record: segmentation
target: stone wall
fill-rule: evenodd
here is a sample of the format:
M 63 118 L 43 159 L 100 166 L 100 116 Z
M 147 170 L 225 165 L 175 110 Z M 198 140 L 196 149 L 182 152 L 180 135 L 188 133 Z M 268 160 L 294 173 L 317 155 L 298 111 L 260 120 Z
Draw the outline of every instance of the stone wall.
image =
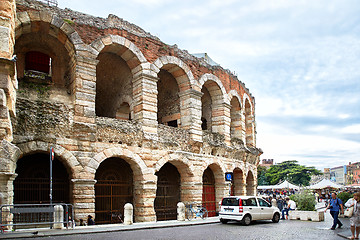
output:
M 16 162 L 24 156 L 39 153 L 49 153 L 50 146 L 55 149 L 55 155 L 65 167 L 70 178 L 71 203 L 75 206 L 76 220 L 95 214 L 96 198 L 95 188 L 97 171 L 102 163 L 111 158 L 128 163 L 133 173 L 133 201 L 135 208 L 135 221 L 156 221 L 154 201 L 157 196 L 158 179 L 157 174 L 167 162 L 175 166 L 180 176 L 180 199 L 184 202 L 202 202 L 203 176 L 205 169 L 209 168 L 215 176 L 215 198 L 217 202 L 230 191 L 224 179 L 225 172 L 234 172 L 235 192 L 239 194 L 256 194 L 257 166 L 262 151 L 256 147 L 255 102 L 247 87 L 228 71 L 219 66 L 212 66 L 175 46 L 169 46 L 140 28 L 113 15 L 104 19 L 66 9 L 51 7 L 33 0 L 16 0 L 16 9 L 11 9 L 8 22 L 12 23 L 7 36 L 9 40 L 14 39 L 14 45 L 8 49 L 8 59 L 0 60 L 0 71 L 7 84 L 0 89 L 1 104 L 0 111 L 1 122 L 0 135 L 3 141 L 0 150 L 0 179 L 5 186 L 0 191 L 6 194 L 8 203 L 13 203 L 13 182 L 16 176 Z M 51 78 L 44 82 L 23 77 L 26 63 L 24 57 L 27 51 L 41 51 L 53 59 Z M 14 50 L 20 56 L 16 67 L 10 58 Z M 206 118 L 210 127 L 203 131 L 201 127 L 201 117 Z M 0 11 L 6 12 L 13 1 L 6 1 L 5 5 L 0 5 Z M 19 77 L 19 89 L 17 85 L 16 72 Z M 40 44 L 36 37 L 41 35 L 42 40 Z

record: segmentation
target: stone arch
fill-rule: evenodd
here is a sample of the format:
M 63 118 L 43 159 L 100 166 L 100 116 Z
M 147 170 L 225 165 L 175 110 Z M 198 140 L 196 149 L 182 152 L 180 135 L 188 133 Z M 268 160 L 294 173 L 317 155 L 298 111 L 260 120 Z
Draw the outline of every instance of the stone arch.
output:
M 226 169 L 225 171 L 225 167 L 221 162 L 215 161 L 209 161 L 205 163 L 205 167 L 202 172 L 203 173 L 209 168 L 213 172 L 215 180 L 215 202 L 214 200 L 215 205 L 213 211 L 214 209 L 216 213 L 219 209 L 218 208 L 218 204 L 215 203 L 218 203 L 225 196 L 227 191 L 229 191 L 225 183 L 225 178 L 224 180 Z M 203 191 L 205 190 L 203 187 Z
M 90 44 L 95 50 L 99 53 L 103 51 L 110 51 L 115 50 L 115 53 L 123 59 L 127 64 L 131 70 L 133 74 L 134 74 L 144 69 L 144 65 L 147 61 L 143 54 L 137 46 L 129 40 L 123 37 L 116 35 L 111 35 L 111 34 L 97 39 Z
M 253 109 L 252 102 L 248 96 L 244 94 L 244 104 L 243 102 L 244 110 L 244 114 L 245 126 L 243 132 L 245 132 L 245 137 L 247 147 L 248 146 L 255 147 L 255 122 L 254 113 Z
M 135 206 L 144 206 L 144 199 L 142 198 L 144 190 L 146 184 L 149 179 L 144 179 L 149 175 L 155 174 L 150 168 L 149 169 L 139 155 L 127 149 L 116 147 L 108 148 L 97 154 L 90 160 L 87 166 L 88 171 L 92 174 L 95 180 L 95 175 L 101 163 L 109 159 L 120 158 L 118 159 L 123 160 L 128 164 L 129 164 L 133 174 L 132 178 L 133 184 L 133 201 Z M 135 222 L 139 220 L 147 213 L 143 213 L 141 207 L 139 207 L 134 209 Z
M 128 163 L 129 163 L 134 173 L 134 181 L 140 181 L 144 180 L 144 175 L 149 174 L 153 173 L 152 172 L 146 165 L 144 161 L 142 160 L 140 156 L 127 149 L 126 149 L 115 147 L 104 150 L 93 157 L 89 162 L 87 167 L 92 174 L 96 174 L 95 173 L 101 163 L 102 162 L 107 159 L 113 157 L 118 157 L 122 158 Z
M 178 170 L 181 176 L 181 182 L 185 181 L 190 177 L 194 176 L 194 172 L 191 165 L 189 160 L 186 158 L 176 154 L 171 154 L 173 155 L 167 155 L 163 157 L 154 164 L 154 171 L 157 172 L 168 162 L 174 165 Z
M 237 167 L 233 169 L 233 194 L 236 196 L 241 195 L 245 195 L 245 185 L 246 187 L 245 178 L 245 172 L 243 168 Z
M 19 144 L 18 146 L 21 152 L 17 160 L 26 155 L 36 152 L 42 152 L 49 153 L 50 149 L 50 147 L 53 147 L 55 156 L 60 159 L 61 162 L 63 163 L 67 170 L 70 178 L 76 178 L 76 174 L 80 172 L 82 168 L 80 163 L 74 155 L 63 147 L 59 145 L 46 142 L 38 141 L 31 141 L 33 142 L 22 143 L 24 144 Z M 16 166 L 16 162 L 15 165 L 13 169 L 15 170 Z
M 185 104 L 188 97 L 189 90 L 193 89 L 196 82 L 190 69 L 185 63 L 178 58 L 173 56 L 162 56 L 154 61 L 151 66 L 158 79 L 157 84 L 158 95 L 157 96 L 157 113 L 158 123 L 159 123 L 175 127 L 188 127 L 190 118 L 193 118 L 188 110 L 187 104 Z
M 96 66 L 96 84 L 95 107 L 95 112 L 97 116 L 115 118 L 119 109 L 125 98 L 130 107 L 130 114 L 134 119 L 134 97 L 133 93 L 134 89 L 134 76 L 138 71 L 143 72 L 143 67 L 147 62 L 141 51 L 136 46 L 136 45 L 127 39 L 116 35 L 107 35 L 94 41 L 91 45 L 98 53 L 96 57 L 98 63 Z
M 51 52 L 45 53 L 48 54 L 53 51 L 56 51 L 51 54 L 54 60 L 51 64 L 57 71 L 53 73 L 53 82 L 55 79 L 55 83 L 63 84 L 67 89 L 67 91 L 73 92 L 75 79 L 76 57 L 79 51 L 86 49 L 85 45 L 77 32 L 73 29 L 71 25 L 55 14 L 50 12 L 44 11 L 27 10 L 27 11 L 17 13 L 15 24 L 15 38 L 17 42 L 21 36 L 32 33 L 38 35 L 42 33 L 50 38 L 48 40 L 42 48 L 46 48 Z M 60 55 L 57 51 L 62 51 L 62 50 L 45 46 L 46 44 L 50 44 L 50 39 L 54 39 L 54 43 L 56 42 L 64 48 L 68 56 L 56 56 Z M 25 66 L 24 53 L 19 52 L 17 66 L 19 72 L 20 70 L 19 78 L 23 77 L 24 73 L 21 71 Z M 41 47 L 38 43 L 37 48 Z M 63 67 L 65 63 L 67 66 Z M 15 47 L 16 49 L 16 42 Z
M 256 193 L 256 181 L 255 176 L 252 170 L 248 170 L 246 177 L 246 195 L 255 195 Z
M 223 134 L 225 137 L 225 142 L 230 145 L 230 120 L 229 115 L 230 107 L 229 100 L 226 93 L 225 89 L 219 79 L 215 75 L 211 74 L 205 74 L 200 78 L 199 82 L 202 87 L 201 91 L 203 94 L 201 98 L 202 114 L 201 120 L 202 122 L 202 130 L 209 130 L 212 132 Z
M 157 75 L 159 73 L 161 69 L 163 69 L 167 71 L 174 76 L 178 84 L 181 93 L 182 92 L 193 88 L 196 86 L 196 82 L 190 69 L 183 61 L 176 57 L 172 56 L 162 56 L 154 61 L 152 65 L 152 69 L 154 69 L 154 71 Z
M 230 123 L 230 137 L 233 138 L 237 138 L 242 140 L 243 142 L 242 121 L 243 121 L 242 116 L 243 109 L 242 105 L 241 98 L 238 93 L 234 90 L 231 90 L 228 95 L 229 97 L 229 101 L 231 106 L 230 111 L 230 118 L 231 122 Z
M 200 77 L 199 82 L 200 88 L 202 88 L 206 82 L 210 80 L 216 83 L 218 87 L 219 87 L 221 92 L 217 91 L 216 92 L 216 97 L 217 95 L 220 99 L 219 102 L 221 103 L 225 103 L 230 104 L 230 102 L 225 89 L 222 83 L 219 78 L 212 74 L 207 73 L 205 74 L 204 74 Z

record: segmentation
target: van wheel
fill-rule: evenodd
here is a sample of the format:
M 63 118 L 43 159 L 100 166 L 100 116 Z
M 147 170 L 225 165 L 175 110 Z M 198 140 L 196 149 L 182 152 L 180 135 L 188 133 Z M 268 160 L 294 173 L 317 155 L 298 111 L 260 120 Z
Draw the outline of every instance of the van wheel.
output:
M 220 219 L 220 222 L 224 224 L 227 224 L 228 220 L 226 219 Z
M 246 225 L 246 226 L 250 225 L 251 221 L 251 216 L 248 214 L 244 216 L 242 220 L 242 224 Z
M 275 213 L 272 219 L 272 222 L 277 223 L 279 222 L 280 218 L 280 214 L 279 213 Z

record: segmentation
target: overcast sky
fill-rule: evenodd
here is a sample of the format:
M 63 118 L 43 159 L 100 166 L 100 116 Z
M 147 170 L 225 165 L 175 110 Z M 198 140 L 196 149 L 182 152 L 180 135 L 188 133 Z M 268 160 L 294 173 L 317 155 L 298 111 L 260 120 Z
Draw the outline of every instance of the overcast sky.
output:
M 235 72 L 240 80 L 249 88 L 256 100 L 257 144 L 264 152 L 261 158 L 273 158 L 277 163 L 287 160 L 297 160 L 303 165 L 316 167 L 321 170 L 325 167 L 333 167 L 360 161 L 360 5 L 358 0 L 222 0 L 184 0 L 180 1 L 160 0 L 75 0 L 58 0 L 59 6 L 105 18 L 111 13 L 139 26 L 170 45 L 177 44 L 179 48 L 187 50 L 191 53 L 206 53 L 223 67 Z

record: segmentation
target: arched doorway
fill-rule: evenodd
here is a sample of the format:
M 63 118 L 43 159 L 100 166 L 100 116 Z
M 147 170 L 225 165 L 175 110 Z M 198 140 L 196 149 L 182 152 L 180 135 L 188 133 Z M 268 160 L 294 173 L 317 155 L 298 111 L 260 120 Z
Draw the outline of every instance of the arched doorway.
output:
M 250 172 L 249 170 L 248 175 L 246 179 L 246 195 L 250 196 L 255 195 L 254 188 L 254 177 L 251 171 Z
M 233 172 L 233 186 L 232 184 L 233 190 L 233 195 L 237 196 L 242 195 L 244 195 L 244 188 L 243 175 L 243 171 L 241 169 L 237 168 L 235 168 Z
M 216 204 L 215 185 L 215 178 L 212 170 L 208 167 L 204 172 L 203 177 L 203 187 L 202 202 L 203 206 L 205 206 L 208 211 L 208 216 L 211 217 L 216 215 Z
M 123 217 L 124 205 L 127 203 L 133 203 L 133 172 L 129 164 L 124 160 L 120 158 L 109 158 L 101 163 L 95 174 L 95 178 L 97 181 L 95 185 L 95 212 L 96 216 L 95 218 L 96 224 L 120 223 L 118 219 L 113 217 L 115 214 L 120 213 Z
M 154 204 L 157 220 L 157 221 L 172 220 L 177 220 L 177 204 L 180 200 L 180 175 L 176 167 L 170 163 L 166 163 L 156 174 L 158 176 L 156 196 Z
M 23 157 L 17 161 L 16 173 L 18 174 L 14 182 L 14 204 L 29 204 L 50 203 L 50 166 L 49 153 L 36 153 L 29 155 Z M 56 157 L 53 161 L 53 203 L 70 203 L 70 190 L 69 175 L 64 165 Z

